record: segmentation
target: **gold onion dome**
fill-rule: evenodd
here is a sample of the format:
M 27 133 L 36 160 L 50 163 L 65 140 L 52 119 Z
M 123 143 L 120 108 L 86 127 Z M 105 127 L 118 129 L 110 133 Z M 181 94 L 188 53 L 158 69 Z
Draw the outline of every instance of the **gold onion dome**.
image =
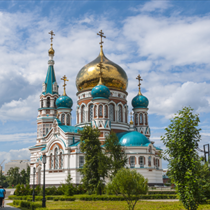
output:
M 54 55 L 55 52 L 52 46 L 52 43 L 51 46 L 48 52 L 50 56 L 51 55 Z
M 79 92 L 80 91 L 90 89 L 91 89 L 97 85 L 99 81 L 100 77 L 99 72 L 100 72 L 100 68 L 98 66 L 102 57 L 103 67 L 104 67 L 103 72 L 103 84 L 109 88 L 111 89 L 115 89 L 119 90 L 126 91 L 128 83 L 128 79 L 127 75 L 123 69 L 118 65 L 111 61 L 105 56 L 101 46 L 101 50 L 99 56 L 94 60 L 82 68 L 77 75 L 76 81 L 76 85 Z

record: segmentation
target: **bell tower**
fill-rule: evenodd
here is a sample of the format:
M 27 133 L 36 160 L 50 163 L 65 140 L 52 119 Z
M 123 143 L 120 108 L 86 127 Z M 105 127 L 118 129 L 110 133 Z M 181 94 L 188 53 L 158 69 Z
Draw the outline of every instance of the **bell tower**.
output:
M 139 74 L 136 79 L 138 80 L 139 84 L 138 83 L 139 90 L 138 94 L 132 100 L 133 112 L 134 112 L 133 116 L 134 122 L 134 127 L 138 132 L 144 134 L 149 140 L 150 136 L 150 130 L 148 120 L 148 109 L 149 101 L 146 97 L 142 95 L 141 90 L 141 83 L 139 83 L 143 80 Z
M 53 121 L 56 117 L 57 108 L 56 105 L 56 100 L 59 96 L 58 91 L 59 86 L 57 85 L 54 68 L 54 62 L 53 58 L 55 52 L 53 48 L 53 36 L 56 36 L 55 35 L 52 30 L 48 33 L 51 35 L 51 46 L 48 52 L 49 57 L 48 64 L 48 68 L 46 78 L 42 85 L 42 92 L 40 96 L 40 108 L 38 109 L 37 126 L 37 143 L 41 143 L 44 136 L 46 136 L 52 127 Z

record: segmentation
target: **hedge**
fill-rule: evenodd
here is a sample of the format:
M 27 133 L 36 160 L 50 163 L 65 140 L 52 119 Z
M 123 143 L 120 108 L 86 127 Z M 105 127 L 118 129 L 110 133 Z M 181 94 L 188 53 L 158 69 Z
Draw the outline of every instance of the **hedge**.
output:
M 108 196 L 104 195 L 100 196 L 93 195 L 91 196 L 83 196 L 79 197 L 79 200 L 88 201 L 104 200 L 109 201 L 123 201 L 126 199 L 122 196 Z M 139 199 L 177 199 L 177 196 L 175 195 L 166 195 L 160 194 L 157 194 L 153 195 L 140 195 Z
M 148 193 L 149 195 L 154 194 L 176 194 L 176 191 L 148 191 Z
M 105 201 L 122 201 L 126 199 L 121 195 L 117 196 L 113 195 L 78 195 L 80 196 L 74 195 L 76 196 L 46 196 L 46 200 L 63 201 L 75 201 L 76 199 L 86 201 L 107 200 Z M 177 199 L 177 195 L 159 194 L 152 194 L 148 195 L 140 195 L 140 199 Z M 16 200 L 21 200 L 32 201 L 32 196 L 9 196 L 9 199 Z M 42 201 L 43 196 L 36 196 L 35 199 L 35 201 Z
M 41 204 L 30 202 L 19 200 L 15 200 L 13 201 L 13 205 L 14 205 L 27 208 L 27 209 L 34 210 L 37 208 L 41 208 L 43 206 Z

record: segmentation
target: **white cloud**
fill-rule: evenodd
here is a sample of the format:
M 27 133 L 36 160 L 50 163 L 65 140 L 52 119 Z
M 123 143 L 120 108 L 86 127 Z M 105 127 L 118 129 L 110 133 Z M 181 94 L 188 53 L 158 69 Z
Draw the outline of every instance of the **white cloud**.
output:
M 138 15 L 136 16 L 129 17 L 125 20 L 124 29 L 124 34 L 127 40 L 133 41 L 138 44 L 139 48 L 138 52 L 140 56 L 148 56 L 149 60 L 162 60 L 162 64 L 161 64 L 159 69 L 165 70 L 169 70 L 172 66 L 179 66 L 197 64 L 210 63 L 209 59 L 210 51 L 210 29 L 206 26 L 210 24 L 210 17 L 208 16 L 202 18 L 198 17 L 184 17 L 180 16 L 174 17 L 166 17 L 160 16 L 160 17 L 145 15 Z
M 5 162 L 3 163 L 6 163 L 12 160 L 23 160 L 28 159 L 29 161 L 30 157 L 30 150 L 29 152 L 28 148 L 22 148 L 24 149 L 16 150 L 11 150 L 7 152 L 1 152 L 0 150 L 0 164 L 5 158 Z
M 39 105 L 39 96 L 38 94 L 36 95 L 29 95 L 26 99 L 12 100 L 12 101 L 8 103 L 4 103 L 0 109 L 0 118 L 2 122 L 4 122 L 8 120 L 13 120 L 18 121 L 25 120 L 29 120 L 36 117 L 38 112 L 37 109 Z
M 17 142 L 26 143 L 35 142 L 37 135 L 37 133 L 16 133 L 12 134 L 0 134 L 0 142 Z
M 140 9 L 141 12 L 151 12 L 157 10 L 162 10 L 160 11 L 167 9 L 170 5 L 168 1 L 163 1 L 155 0 L 151 0 L 153 1 L 146 2 Z
M 210 97 L 210 91 L 209 93 L 210 84 L 204 83 L 185 82 L 187 83 L 181 84 L 183 85 L 177 84 L 175 84 L 154 86 L 148 89 L 149 90 L 145 95 L 150 99 L 150 103 L 149 107 L 150 109 L 150 113 L 155 113 L 161 115 L 163 115 L 168 118 L 172 117 L 172 115 L 185 106 L 190 106 L 195 109 L 195 111 L 199 113 L 202 112 L 210 112 L 210 105 L 209 101 Z

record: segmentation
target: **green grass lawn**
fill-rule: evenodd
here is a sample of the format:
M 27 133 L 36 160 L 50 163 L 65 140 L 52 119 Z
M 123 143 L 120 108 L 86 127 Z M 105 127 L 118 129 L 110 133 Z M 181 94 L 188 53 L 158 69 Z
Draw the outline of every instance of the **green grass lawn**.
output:
M 80 210 L 127 210 L 127 205 L 126 201 L 47 201 L 46 205 L 48 209 L 53 210 L 57 209 Z M 185 210 L 182 204 L 178 201 L 171 202 L 167 202 L 159 201 L 161 202 L 145 201 L 138 201 L 136 205 L 135 210 Z M 208 210 L 210 209 L 210 205 L 205 205 L 200 205 L 198 209 L 201 210 Z M 26 210 L 26 208 L 22 208 L 17 206 L 14 206 L 24 210 Z M 38 202 L 36 203 L 40 203 L 42 202 Z

